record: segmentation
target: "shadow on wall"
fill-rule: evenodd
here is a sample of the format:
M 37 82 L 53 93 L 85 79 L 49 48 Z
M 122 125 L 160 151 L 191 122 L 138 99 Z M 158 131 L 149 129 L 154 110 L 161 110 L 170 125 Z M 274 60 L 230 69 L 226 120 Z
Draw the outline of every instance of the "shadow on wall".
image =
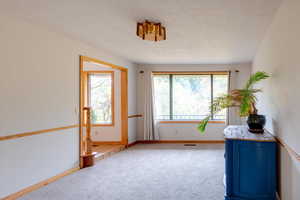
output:
M 277 167 L 278 173 L 278 178 L 277 183 L 278 181 L 277 191 L 280 197 L 282 196 L 281 187 L 282 189 L 281 183 L 282 183 L 281 179 L 282 175 L 282 172 L 281 165 L 283 157 L 282 156 L 282 151 L 286 151 L 280 145 L 280 144 L 276 143 L 278 144 L 277 146 L 278 150 L 277 155 L 278 158 L 277 163 L 278 169 Z M 272 119 L 272 126 L 270 131 L 274 134 L 274 136 L 278 137 L 279 131 L 280 130 L 279 127 L 277 120 L 276 121 L 273 117 Z
M 273 117 L 272 119 L 272 124 L 271 122 L 272 125 L 271 130 L 268 131 L 271 131 L 275 136 L 279 137 L 281 134 L 281 130 L 279 125 L 277 121 L 277 119 L 276 121 Z
M 300 185 L 300 165 L 298 160 L 294 159 L 294 157 L 288 152 L 286 148 L 279 144 L 278 145 L 278 165 L 277 163 L 278 169 L 278 191 L 279 195 L 282 200 L 292 200 L 294 196 L 299 196 L 300 198 L 300 190 L 298 190 L 297 186 Z M 273 134 L 277 137 L 281 138 L 280 137 L 283 133 L 281 129 L 276 120 L 272 118 L 272 126 Z
M 278 166 L 278 170 L 279 174 L 278 181 L 279 185 L 278 186 L 278 190 L 281 200 L 293 200 L 293 197 L 300 197 L 300 191 L 298 187 L 297 187 L 300 183 L 300 166 L 299 161 L 293 158 L 287 151 L 284 147 L 280 146 L 279 146 L 278 150 L 279 149 L 278 153 L 279 157 L 278 162 L 279 162 Z

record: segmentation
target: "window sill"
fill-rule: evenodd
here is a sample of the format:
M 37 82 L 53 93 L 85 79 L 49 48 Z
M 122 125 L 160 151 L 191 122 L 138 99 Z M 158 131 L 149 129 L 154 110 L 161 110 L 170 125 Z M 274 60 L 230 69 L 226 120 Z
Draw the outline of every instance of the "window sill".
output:
M 202 121 L 192 121 L 176 120 L 163 120 L 165 121 L 160 121 L 157 123 L 164 124 L 174 124 L 172 123 L 178 124 L 182 123 L 193 124 L 198 124 Z M 208 121 L 208 123 L 215 124 L 224 124 L 227 122 L 225 121 Z

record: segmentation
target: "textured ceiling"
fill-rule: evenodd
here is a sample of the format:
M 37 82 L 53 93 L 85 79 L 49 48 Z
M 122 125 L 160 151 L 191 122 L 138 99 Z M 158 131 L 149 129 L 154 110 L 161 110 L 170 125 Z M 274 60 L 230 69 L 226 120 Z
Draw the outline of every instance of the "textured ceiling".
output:
M 7 0 L 0 2 L 0 12 L 5 12 L 48 26 L 54 30 L 63 32 L 72 37 L 105 49 L 136 63 L 178 63 L 232 63 L 252 61 L 257 48 L 276 11 L 282 0 Z M 167 40 L 156 43 L 142 40 L 136 36 L 136 22 L 145 19 L 160 21 L 167 29 Z

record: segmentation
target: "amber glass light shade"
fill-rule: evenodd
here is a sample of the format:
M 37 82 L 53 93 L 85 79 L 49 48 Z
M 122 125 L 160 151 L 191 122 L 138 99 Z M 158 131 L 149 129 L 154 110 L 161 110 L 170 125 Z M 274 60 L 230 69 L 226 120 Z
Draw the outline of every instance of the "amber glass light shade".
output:
M 155 41 L 155 42 L 163 40 L 166 40 L 166 31 L 165 27 L 162 26 L 161 23 L 157 23 L 151 22 L 146 20 L 145 22 L 141 23 L 137 23 L 137 36 L 138 36 L 144 40 Z

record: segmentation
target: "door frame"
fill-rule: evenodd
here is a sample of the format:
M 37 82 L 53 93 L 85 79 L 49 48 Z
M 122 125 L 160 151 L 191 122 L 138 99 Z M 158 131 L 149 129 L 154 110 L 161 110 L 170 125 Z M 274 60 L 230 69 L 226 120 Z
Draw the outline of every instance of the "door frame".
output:
M 90 62 L 98 64 L 104 65 L 112 69 L 115 69 L 120 70 L 121 74 L 121 141 L 117 141 L 115 142 L 123 145 L 127 145 L 128 143 L 128 69 L 124 67 L 116 65 L 100 60 L 81 55 L 80 58 L 80 79 L 79 84 L 80 88 L 79 101 L 80 108 L 79 109 L 79 149 L 80 167 L 82 168 L 83 164 L 82 157 L 84 153 L 83 150 L 83 133 L 82 129 L 84 124 L 83 123 L 83 119 L 84 115 L 83 111 L 84 105 L 84 69 L 83 71 L 84 66 L 84 62 Z

